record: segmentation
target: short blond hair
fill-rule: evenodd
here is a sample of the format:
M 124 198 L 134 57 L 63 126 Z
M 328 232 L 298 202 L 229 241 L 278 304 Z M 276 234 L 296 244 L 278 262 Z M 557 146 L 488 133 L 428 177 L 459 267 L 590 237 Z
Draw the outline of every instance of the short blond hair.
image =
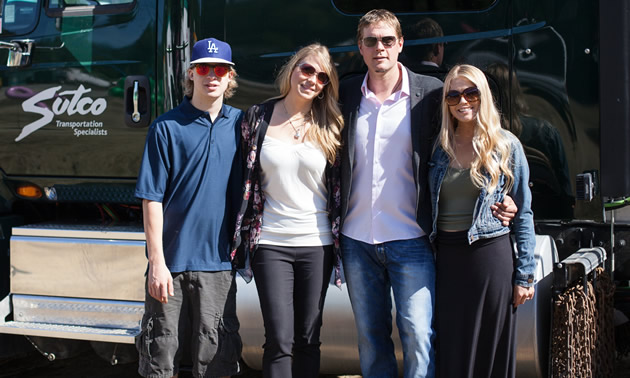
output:
M 362 43 L 363 34 L 363 29 L 368 26 L 382 22 L 390 26 L 395 30 L 396 36 L 399 39 L 403 37 L 402 30 L 400 22 L 396 16 L 391 12 L 385 9 L 373 9 L 362 16 L 359 22 L 357 30 L 357 42 Z

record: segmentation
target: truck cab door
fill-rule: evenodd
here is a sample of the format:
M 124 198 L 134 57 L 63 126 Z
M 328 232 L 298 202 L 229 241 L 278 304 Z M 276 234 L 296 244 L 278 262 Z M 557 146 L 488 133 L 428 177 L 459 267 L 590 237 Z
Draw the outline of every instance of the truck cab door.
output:
M 94 178 L 136 178 L 147 128 L 154 113 L 156 66 L 156 1 L 121 0 L 2 0 L 2 27 L 0 38 L 0 168 L 7 176 L 87 177 Z

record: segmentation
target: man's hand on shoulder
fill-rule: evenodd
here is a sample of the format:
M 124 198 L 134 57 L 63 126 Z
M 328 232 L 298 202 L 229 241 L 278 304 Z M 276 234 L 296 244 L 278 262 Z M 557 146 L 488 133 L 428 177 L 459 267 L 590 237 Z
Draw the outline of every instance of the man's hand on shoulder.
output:
M 493 215 L 502 222 L 503 226 L 508 226 L 517 213 L 518 209 L 512 198 L 508 195 L 505 195 L 503 203 L 497 202 L 491 206 L 491 210 L 493 211 Z
M 152 264 L 150 263 L 148 273 L 148 288 L 150 296 L 163 303 L 168 303 L 168 296 L 174 296 L 173 280 L 170 272 L 164 263 Z

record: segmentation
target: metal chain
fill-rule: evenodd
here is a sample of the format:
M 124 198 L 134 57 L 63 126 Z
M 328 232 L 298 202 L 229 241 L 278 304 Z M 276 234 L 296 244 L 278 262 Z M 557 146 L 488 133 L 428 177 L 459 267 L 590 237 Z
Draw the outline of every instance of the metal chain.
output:
M 553 313 L 551 350 L 552 354 L 552 377 L 574 378 L 612 377 L 614 366 L 614 331 L 612 318 L 613 314 L 613 305 L 614 285 L 602 268 L 598 268 L 595 289 L 591 282 L 587 282 L 587 293 L 580 283 L 569 288 L 555 299 Z
M 596 366 L 597 376 L 604 377 L 611 377 L 614 375 L 615 355 L 615 340 L 614 317 L 614 300 L 615 286 L 609 275 L 605 273 L 603 268 L 597 268 L 597 275 L 598 279 L 596 283 L 595 294 L 597 301 L 596 305 L 597 317 L 597 333 L 598 335 L 596 347 Z

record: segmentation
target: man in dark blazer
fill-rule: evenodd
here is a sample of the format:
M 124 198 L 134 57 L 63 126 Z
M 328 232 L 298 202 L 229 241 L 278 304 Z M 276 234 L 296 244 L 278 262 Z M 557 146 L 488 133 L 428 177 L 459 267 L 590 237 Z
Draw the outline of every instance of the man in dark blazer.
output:
M 341 244 L 345 276 L 357 327 L 362 377 L 397 377 L 397 364 L 392 339 L 391 292 L 393 291 L 396 308 L 397 325 L 403 349 L 404 377 L 434 377 L 433 339 L 434 335 L 432 327 L 435 281 L 434 257 L 428 237 L 432 229 L 430 195 L 427 182 L 428 165 L 439 123 L 439 109 L 442 93 L 442 82 L 438 79 L 413 73 L 397 61 L 403 46 L 403 38 L 399 20 L 389 11 L 380 9 L 367 12 L 359 22 L 357 36 L 359 50 L 368 68 L 368 74 L 344 81 L 339 91 L 345 124 L 342 134 L 343 146 L 341 157 Z

